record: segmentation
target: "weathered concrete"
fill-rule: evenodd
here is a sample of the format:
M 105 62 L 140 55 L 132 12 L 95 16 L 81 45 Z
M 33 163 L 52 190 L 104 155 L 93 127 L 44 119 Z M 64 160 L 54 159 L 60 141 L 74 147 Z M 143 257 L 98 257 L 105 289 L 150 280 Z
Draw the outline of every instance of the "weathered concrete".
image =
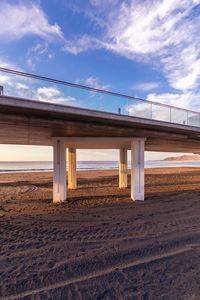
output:
M 56 138 L 53 140 L 54 144 L 54 157 L 53 155 L 54 169 L 53 188 L 53 202 L 55 203 L 64 202 L 66 199 L 66 152 L 66 148 L 64 144 L 64 141 L 59 139 L 60 138 Z
M 82 139 L 78 138 L 70 142 L 69 138 L 58 137 L 53 139 L 54 143 L 54 173 L 53 196 L 53 203 L 64 202 L 66 199 L 66 145 L 76 143 L 76 145 L 79 149 Z M 128 139 L 121 139 L 121 143 L 127 142 L 128 148 L 131 148 L 131 200 L 144 200 L 144 146 L 145 138 L 132 138 Z M 76 150 L 74 147 L 68 148 L 68 189 L 76 189 L 77 185 L 76 178 Z M 119 167 L 119 188 L 127 188 L 127 148 L 121 146 L 120 150 Z M 91 143 L 92 143 L 94 149 L 100 147 L 97 145 L 91 142 L 95 140 L 92 138 L 87 139 L 88 143 L 85 144 L 84 148 L 89 150 Z M 109 139 L 111 148 L 112 146 L 114 150 L 116 146 L 116 139 Z M 104 146 L 106 142 L 104 137 L 102 145 L 103 144 Z M 83 149 L 83 143 L 82 146 Z
M 134 200 L 144 200 L 144 140 L 140 139 L 131 142 L 131 199 Z
M 127 149 L 125 147 L 121 147 L 123 148 L 120 148 L 119 155 L 119 188 L 127 188 Z
M 74 148 L 68 148 L 68 189 L 76 189 L 77 187 L 76 169 L 76 149 Z

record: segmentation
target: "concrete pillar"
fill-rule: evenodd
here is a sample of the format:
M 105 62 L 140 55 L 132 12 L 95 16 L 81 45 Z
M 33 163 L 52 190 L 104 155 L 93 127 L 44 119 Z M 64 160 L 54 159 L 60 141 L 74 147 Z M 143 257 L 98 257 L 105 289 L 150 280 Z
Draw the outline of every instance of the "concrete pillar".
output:
M 53 202 L 55 203 L 64 202 L 66 199 L 66 148 L 63 140 L 59 138 L 55 138 L 54 141 L 54 149 L 53 154 L 54 152 L 53 159 L 54 169 L 53 188 Z
M 119 155 L 119 188 L 127 188 L 127 149 L 125 148 L 121 148 L 119 152 L 120 152 Z
M 131 199 L 134 200 L 144 200 L 144 140 L 140 139 L 131 142 Z
M 68 188 L 71 189 L 76 189 L 77 187 L 76 170 L 76 149 L 74 148 L 69 148 L 68 151 Z

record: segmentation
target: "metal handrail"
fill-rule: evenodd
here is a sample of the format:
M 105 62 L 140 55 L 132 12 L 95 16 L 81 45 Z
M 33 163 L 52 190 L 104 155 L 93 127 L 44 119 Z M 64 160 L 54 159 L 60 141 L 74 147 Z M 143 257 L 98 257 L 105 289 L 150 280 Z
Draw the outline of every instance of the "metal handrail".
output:
M 196 112 L 192 110 L 187 109 L 169 105 L 167 104 L 160 103 L 153 101 L 151 101 L 136 97 L 122 94 L 109 91 L 96 88 L 92 88 L 88 86 L 72 83 L 65 81 L 55 79 L 37 75 L 33 74 L 27 73 L 20 71 L 0 67 L 0 71 L 7 73 L 9 73 L 22 76 L 40 80 L 47 81 L 63 85 L 65 85 L 78 88 L 87 90 L 95 92 L 100 93 L 106 94 L 118 97 L 121 97 L 132 100 L 140 101 L 151 104 L 155 104 L 155 105 L 169 108 L 173 108 L 175 109 L 193 113 L 198 114 L 200 114 L 200 112 Z

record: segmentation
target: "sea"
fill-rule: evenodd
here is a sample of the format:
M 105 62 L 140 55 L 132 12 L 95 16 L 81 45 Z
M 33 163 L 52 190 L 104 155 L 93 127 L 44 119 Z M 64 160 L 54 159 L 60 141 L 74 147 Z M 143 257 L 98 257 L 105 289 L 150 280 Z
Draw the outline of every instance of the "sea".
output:
M 52 161 L 48 161 L 44 162 L 45 161 L 31 161 L 25 162 L 22 161 L 18 162 L 0 162 L 0 173 L 4 173 L 27 172 L 51 172 L 53 169 L 53 163 Z M 119 162 L 117 161 L 77 161 L 77 170 L 114 170 L 119 168 Z M 178 161 L 174 162 L 170 161 L 145 161 L 145 168 L 149 168 L 176 167 L 195 167 L 200 168 L 200 161 Z M 130 168 L 131 164 L 130 160 L 128 163 L 128 168 Z

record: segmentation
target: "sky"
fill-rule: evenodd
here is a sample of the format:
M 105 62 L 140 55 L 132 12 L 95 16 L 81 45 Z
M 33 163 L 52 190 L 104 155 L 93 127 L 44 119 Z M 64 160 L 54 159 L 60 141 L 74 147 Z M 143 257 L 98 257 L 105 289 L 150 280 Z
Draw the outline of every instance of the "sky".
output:
M 200 0 L 87 0 L 0 0 L 0 66 L 98 88 L 142 98 L 153 101 L 190 109 L 198 111 L 200 95 L 199 81 L 200 77 L 200 37 L 199 33 L 200 17 Z M 103 107 L 109 111 L 112 107 L 107 98 L 100 99 L 94 94 L 84 94 L 80 97 L 76 90 L 56 85 L 16 78 L 7 74 L 0 72 L 0 85 L 4 85 L 5 93 L 37 99 L 41 101 L 55 102 L 70 105 L 96 108 L 97 103 L 99 110 Z M 11 146 L 3 145 L 0 148 L 0 160 L 20 160 L 23 154 L 24 160 L 52 160 L 52 148 Z M 103 152 L 98 150 L 92 152 L 96 159 L 111 160 L 117 156 L 116 152 Z M 87 160 L 91 155 L 90 151 L 79 151 L 79 160 Z M 169 154 L 147 153 L 147 159 L 154 159 L 164 157 Z M 125 113 L 127 113 L 127 106 L 123 106 Z M 121 101 L 112 109 L 116 110 Z

